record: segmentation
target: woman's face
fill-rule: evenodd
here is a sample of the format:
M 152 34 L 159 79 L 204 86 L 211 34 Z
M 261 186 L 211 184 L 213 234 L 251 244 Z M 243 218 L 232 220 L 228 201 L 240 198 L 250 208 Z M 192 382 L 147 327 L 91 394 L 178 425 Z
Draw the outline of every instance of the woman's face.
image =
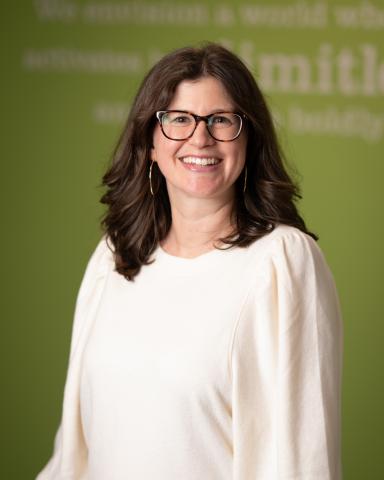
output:
M 168 192 L 171 203 L 179 198 L 220 198 L 224 200 L 232 200 L 234 195 L 234 183 L 242 171 L 245 163 L 247 138 L 244 128 L 238 138 L 229 142 L 220 142 L 211 137 L 204 121 L 200 121 L 192 137 L 186 140 L 180 141 L 170 140 L 163 135 L 159 123 L 155 128 L 153 138 L 153 147 L 151 153 L 151 159 L 157 162 L 160 169 L 166 180 Z M 187 80 L 180 83 L 177 88 L 173 99 L 168 106 L 168 110 L 182 110 L 203 116 L 222 111 L 233 112 L 234 106 L 231 98 L 220 81 L 208 76 L 193 81 Z M 195 159 L 206 159 L 216 159 L 218 164 L 205 166 L 194 164 Z

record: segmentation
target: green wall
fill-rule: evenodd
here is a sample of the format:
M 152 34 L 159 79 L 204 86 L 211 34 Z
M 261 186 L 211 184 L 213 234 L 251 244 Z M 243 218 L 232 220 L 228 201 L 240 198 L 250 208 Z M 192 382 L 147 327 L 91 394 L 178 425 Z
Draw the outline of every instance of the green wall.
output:
M 2 89 L 1 127 L 2 133 L 2 304 L 1 339 L 2 343 L 1 450 L 0 479 L 32 479 L 48 459 L 60 416 L 75 298 L 88 257 L 99 239 L 100 182 L 133 95 L 144 73 L 161 54 L 178 47 L 204 40 L 221 41 L 243 57 L 257 77 L 274 112 L 279 133 L 290 163 L 298 170 L 304 198 L 300 206 L 310 229 L 317 232 L 338 286 L 344 317 L 345 341 L 343 391 L 343 454 L 345 480 L 384 478 L 382 462 L 383 398 L 381 345 L 383 336 L 382 237 L 384 114 L 384 1 L 224 1 L 102 1 L 30 0 L 1 5 Z

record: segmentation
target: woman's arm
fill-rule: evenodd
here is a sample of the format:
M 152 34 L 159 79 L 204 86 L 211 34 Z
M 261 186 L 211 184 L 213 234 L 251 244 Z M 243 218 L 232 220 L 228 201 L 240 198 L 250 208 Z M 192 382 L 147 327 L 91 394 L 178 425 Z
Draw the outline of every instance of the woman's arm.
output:
M 64 393 L 63 409 L 61 422 L 55 437 L 53 454 L 44 469 L 37 476 L 36 480 L 87 480 L 87 449 L 83 433 L 80 414 L 79 388 L 83 350 L 91 329 L 104 285 L 107 273 L 112 264 L 112 256 L 104 237 L 99 243 L 88 263 L 77 298 L 72 334 L 69 364 Z
M 257 271 L 254 284 L 238 322 L 233 345 L 232 358 L 234 449 L 234 480 L 341 480 L 340 423 L 340 414 L 343 332 L 339 303 L 332 275 L 318 246 L 312 238 L 296 229 L 288 227 L 283 234 L 274 239 L 269 253 L 255 267 Z

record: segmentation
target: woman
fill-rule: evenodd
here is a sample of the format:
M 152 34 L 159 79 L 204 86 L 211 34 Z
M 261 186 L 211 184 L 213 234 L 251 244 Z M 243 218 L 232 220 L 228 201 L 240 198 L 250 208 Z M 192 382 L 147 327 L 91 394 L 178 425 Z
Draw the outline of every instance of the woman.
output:
M 342 340 L 342 325 L 334 281 L 313 234 L 308 231 L 294 204 L 298 191 L 284 168 L 271 117 L 261 93 L 248 69 L 236 56 L 218 45 L 210 44 L 202 48 L 184 48 L 167 55 L 154 66 L 141 85 L 103 185 L 108 188 L 101 201 L 108 206 L 103 222 L 105 234 L 88 264 L 77 302 L 61 425 L 56 436 L 54 455 L 37 480 L 89 479 L 94 480 L 152 479 L 173 480 L 270 480 L 280 479 L 320 480 L 341 479 L 340 442 L 340 395 Z

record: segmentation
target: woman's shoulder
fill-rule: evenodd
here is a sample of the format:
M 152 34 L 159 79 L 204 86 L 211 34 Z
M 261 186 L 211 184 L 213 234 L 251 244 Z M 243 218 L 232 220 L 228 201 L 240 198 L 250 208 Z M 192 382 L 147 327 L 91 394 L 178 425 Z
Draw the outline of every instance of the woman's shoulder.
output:
M 271 234 L 268 244 L 266 259 L 278 276 L 290 278 L 290 282 L 297 280 L 301 282 L 310 281 L 312 277 L 322 278 L 325 283 L 333 283 L 333 275 L 324 253 L 315 239 L 310 235 L 295 227 L 287 225 L 279 225 Z
M 94 284 L 101 279 L 105 277 L 110 270 L 114 268 L 114 255 L 111 242 L 105 234 L 99 240 L 88 261 L 79 293 L 79 298 L 83 297 L 89 289 L 89 286 Z
M 295 227 L 288 225 L 278 224 L 272 231 L 260 239 L 254 242 L 250 247 L 251 258 L 254 260 L 253 264 L 262 262 L 268 264 L 263 267 L 270 267 L 277 273 L 298 276 L 302 276 L 311 271 L 322 271 L 328 275 L 330 274 L 329 267 L 323 252 L 314 238 L 308 234 Z
M 298 228 L 290 225 L 284 224 L 277 224 L 274 229 L 270 233 L 270 239 L 284 239 L 288 240 L 293 239 L 298 239 L 307 240 L 309 239 L 314 240 L 310 235 L 304 232 Z
M 255 251 L 272 256 L 285 253 L 286 254 L 296 254 L 304 253 L 307 251 L 321 251 L 316 241 L 308 234 L 293 226 L 282 224 L 277 224 L 274 229 L 263 237 L 253 243 L 250 248 Z
M 88 265 L 89 266 L 94 269 L 101 274 L 105 272 L 114 262 L 114 253 L 112 243 L 108 236 L 104 234 L 99 240 L 89 260 Z
M 252 245 L 255 253 L 249 263 L 253 269 L 253 285 L 273 285 L 277 292 L 288 301 L 295 301 L 299 298 L 309 298 L 313 295 L 317 296 L 322 304 L 333 305 L 336 312 L 338 308 L 337 290 L 331 269 L 320 247 L 313 237 L 297 228 L 286 225 L 280 225 Z M 324 305 L 324 311 L 332 307 Z M 259 250 L 255 249 L 260 241 Z

